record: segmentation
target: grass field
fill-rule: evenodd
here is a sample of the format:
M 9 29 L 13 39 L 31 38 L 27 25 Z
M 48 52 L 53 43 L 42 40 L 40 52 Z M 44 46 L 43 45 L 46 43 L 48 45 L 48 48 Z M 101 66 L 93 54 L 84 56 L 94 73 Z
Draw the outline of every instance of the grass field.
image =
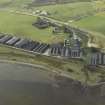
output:
M 105 7 L 105 0 L 96 0 L 98 1 L 94 1 L 95 7 L 100 9 L 104 9 Z
M 43 10 L 47 11 L 50 15 L 48 15 L 49 17 L 59 20 L 64 21 L 68 22 L 66 21 L 72 20 L 77 16 L 78 17 L 83 15 L 84 16 L 88 15 L 89 13 L 93 13 L 94 8 L 92 6 L 91 2 L 78 2 L 76 3 L 62 4 L 51 5 L 47 6 L 35 7 L 32 8 L 35 10 Z
M 54 42 L 58 41 L 62 41 L 64 38 L 64 34 L 57 35 L 52 33 L 52 28 L 43 29 L 41 30 L 33 26 L 32 27 L 32 22 L 33 24 L 36 20 L 36 17 L 32 16 L 23 15 L 15 14 L 7 12 L 0 12 L 0 32 L 17 35 L 17 36 L 22 37 L 28 38 L 34 40 L 46 42 L 50 43 L 54 41 Z
M 73 23 L 76 25 L 79 27 L 80 27 L 93 31 L 101 33 L 105 35 L 105 27 L 104 29 L 105 25 L 105 13 L 101 13 L 97 14 L 95 16 L 91 16 L 83 19 L 79 21 Z
M 0 4 L 7 3 L 11 1 L 12 0 L 0 0 Z
M 2 6 L 6 7 L 10 7 L 8 6 L 13 7 L 11 6 L 16 7 L 21 7 L 28 4 L 29 3 L 33 1 L 30 0 L 0 0 L 0 6 L 4 7 Z
M 73 22 L 72 25 L 74 25 L 79 28 L 81 28 L 90 32 L 93 36 L 93 42 L 99 45 L 99 47 L 105 48 L 105 28 L 104 30 L 105 24 L 105 13 L 101 12 L 103 13 L 99 13 L 93 16 L 88 17 L 80 20 L 80 21 Z
M 22 5 L 20 6 L 25 5 L 29 5 L 27 4 L 32 3 L 36 5 L 39 4 L 43 4 L 41 5 L 45 4 L 44 5 L 47 3 L 48 5 L 48 1 L 52 1 L 50 0 L 45 0 L 47 1 L 43 0 L 42 1 L 40 0 L 41 1 L 37 0 L 0 0 L 0 5 L 4 5 L 5 4 L 12 3 L 9 5 L 13 6 L 17 6 Z M 61 0 L 61 3 L 66 2 L 64 1 L 69 2 L 87 2 L 92 0 Z M 53 0 L 51 0 L 55 2 L 57 1 Z M 58 1 L 57 3 L 59 3 Z M 7 4 L 7 6 L 8 6 L 8 5 Z
M 105 4 L 101 2 L 100 3 L 96 2 L 79 2 L 64 4 L 60 4 L 44 6 L 36 7 L 31 8 L 31 11 L 30 9 L 20 8 L 26 6 L 29 2 L 33 2 L 32 1 L 26 0 L 15 0 L 11 2 L 13 3 L 7 4 L 12 1 L 10 0 L 1 0 L 0 3 L 0 5 L 3 5 L 7 3 L 6 7 L 8 7 L 8 10 L 11 10 L 11 8 L 15 10 L 17 9 L 22 10 L 26 9 L 28 13 L 30 11 L 32 12 L 38 10 L 44 10 L 48 12 L 49 13 L 48 17 L 49 17 L 62 21 L 68 22 L 74 20 L 75 20 L 76 17 L 82 17 L 80 20 L 71 22 L 69 23 L 70 25 L 72 24 L 76 26 L 77 27 L 83 28 L 87 30 L 91 31 L 96 34 L 97 33 L 99 33 L 101 35 L 103 35 L 105 33 L 104 28 L 104 16 L 105 18 L 104 14 L 101 13 L 95 16 L 94 9 L 102 7 L 100 6 Z M 31 25 L 34 21 L 35 23 L 36 17 L 24 15 L 9 13 L 10 12 L 5 12 L 1 11 L 0 14 L 0 19 L 1 17 L 0 24 L 0 32 L 8 33 L 16 35 L 23 37 L 25 37 L 31 39 L 45 42 L 50 43 L 54 42 L 63 41 L 66 35 L 63 34 L 59 35 L 53 35 L 52 32 L 52 28 L 48 28 L 43 30 L 40 30 Z M 99 37 L 98 38 L 99 40 Z
M 94 10 L 93 6 L 91 2 L 83 2 L 84 1 L 88 1 L 90 0 L 79 0 L 75 1 L 75 3 L 59 4 L 53 5 L 39 6 L 40 7 L 36 6 L 29 6 L 27 5 L 33 1 L 27 0 L 15 0 L 11 2 L 11 0 L 2 0 L 0 1 L 0 5 L 3 9 L 3 7 L 8 9 L 17 10 L 24 10 L 28 11 L 28 10 L 32 9 L 32 11 L 39 10 L 44 10 L 48 12 L 50 14 L 47 16 L 58 20 L 64 21 L 68 22 L 66 21 L 72 20 L 77 17 L 81 16 L 83 17 L 88 15 L 93 14 L 93 10 Z M 79 1 L 83 1 L 81 2 Z M 37 6 L 37 3 L 36 4 Z

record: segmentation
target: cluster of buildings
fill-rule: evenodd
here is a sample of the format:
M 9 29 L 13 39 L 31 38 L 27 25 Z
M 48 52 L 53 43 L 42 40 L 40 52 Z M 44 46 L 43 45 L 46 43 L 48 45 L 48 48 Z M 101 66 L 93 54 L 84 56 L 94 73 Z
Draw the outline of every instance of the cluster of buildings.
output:
M 59 56 L 67 58 L 76 58 L 81 59 L 83 55 L 83 51 L 81 47 L 81 44 L 78 38 L 76 38 L 71 40 L 67 39 L 64 41 L 64 44 L 53 44 L 50 48 L 50 55 L 55 56 Z
M 73 48 L 60 46 L 59 47 L 55 46 L 54 46 L 50 48 L 50 55 L 55 56 L 59 56 L 67 58 L 80 58 L 81 60 L 82 56 L 82 50 L 79 48 Z
M 41 54 L 45 53 L 48 48 L 49 50 L 50 45 L 45 43 L 40 43 L 36 41 L 29 40 L 21 38 L 15 37 L 16 36 L 12 36 L 8 35 L 10 36 L 6 35 L 2 34 L 1 36 L 0 34 L 0 43 L 6 45 L 13 47 L 18 48 L 25 50 L 30 51 Z
M 48 55 L 60 57 L 69 58 L 76 58 L 81 59 L 83 55 L 83 52 L 81 47 L 80 40 L 78 37 L 74 37 L 77 35 L 74 35 L 73 30 L 69 29 L 70 28 L 63 27 L 65 29 L 61 29 L 63 28 L 57 24 L 56 23 L 52 23 L 45 19 L 38 18 L 36 22 L 34 24 L 36 27 L 41 28 L 46 28 L 50 26 L 54 27 L 53 33 L 62 33 L 63 30 L 65 33 L 69 33 L 71 35 L 72 33 L 72 37 L 70 37 L 66 39 L 65 40 L 63 44 L 58 43 L 56 44 L 51 44 L 49 50 Z
M 65 43 L 50 44 L 42 43 L 35 41 L 30 40 L 16 37 L 16 36 L 7 35 L 1 34 L 0 37 L 0 43 L 3 44 L 13 47 L 18 48 L 29 51 L 44 55 L 45 55 L 45 53 L 49 56 L 60 57 L 68 59 L 70 58 L 77 59 L 82 59 L 83 57 L 83 49 L 81 47 L 81 43 L 79 39 L 77 38 L 72 39 L 72 42 L 71 40 L 69 41 L 68 39 L 63 42 Z M 93 66 L 101 65 L 105 65 L 105 53 L 97 52 L 95 53 L 93 53 L 89 54 L 88 59 L 88 65 Z
M 34 26 L 40 29 L 44 29 L 50 27 L 52 27 L 52 33 L 55 34 L 55 33 L 58 34 L 64 33 L 64 30 L 62 29 L 62 25 L 60 25 L 54 22 L 52 22 L 47 19 L 38 17 L 35 23 L 31 24 Z
M 26 39 L 16 37 L 16 36 L 7 35 L 1 34 L 0 37 L 0 43 L 3 44 L 14 47 L 23 49 L 24 50 L 25 50 L 38 53 L 41 54 L 45 54 L 46 52 L 48 56 L 64 57 L 65 58 L 76 58 L 81 59 L 82 57 L 82 50 L 80 46 L 80 41 L 79 43 L 78 39 L 75 39 L 74 44 L 72 47 L 66 45 L 65 43 L 63 44 L 57 43 L 59 44 L 53 44 L 39 43 L 39 42 Z
M 70 58 L 82 59 L 83 57 L 83 49 L 81 47 L 81 41 L 80 37 L 77 37 L 77 33 L 80 36 L 84 37 L 85 36 L 86 38 L 83 39 L 88 39 L 87 36 L 86 36 L 88 33 L 78 29 L 72 27 L 68 27 L 67 26 L 63 27 L 64 34 L 65 33 L 69 33 L 70 35 L 70 37 L 66 39 L 65 40 L 63 44 L 57 43 L 59 44 L 54 44 L 50 45 L 48 52 L 48 56 L 49 55 L 57 57 Z M 94 66 L 101 65 L 105 65 L 105 54 L 100 52 L 95 52 L 97 53 L 92 53 L 88 56 L 87 61 L 88 61 L 88 65 Z M 59 24 L 49 22 L 48 20 L 39 18 L 36 23 L 35 22 L 36 27 L 41 28 L 46 28 L 50 26 L 54 27 L 53 32 L 54 33 L 62 33 L 62 26 L 57 25 Z

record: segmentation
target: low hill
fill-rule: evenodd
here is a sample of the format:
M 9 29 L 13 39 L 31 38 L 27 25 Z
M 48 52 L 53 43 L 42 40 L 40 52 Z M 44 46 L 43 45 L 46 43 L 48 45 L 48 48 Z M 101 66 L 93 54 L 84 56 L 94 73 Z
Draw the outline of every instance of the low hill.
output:
M 80 2 L 88 2 L 92 0 L 35 0 L 29 5 L 33 6 L 42 5 L 55 4 L 67 3 Z
M 69 22 L 67 21 L 73 20 L 77 20 L 81 18 L 83 18 L 94 13 L 94 9 L 92 3 L 90 2 L 76 2 L 78 3 L 74 3 L 62 4 L 51 5 L 43 6 L 35 7 L 31 8 L 35 11 L 38 10 L 44 11 L 43 10 L 49 13 L 48 16 L 48 17 L 62 21 Z
M 85 2 L 90 1 L 92 0 L 35 0 L 32 2 L 41 3 L 60 3 L 73 2 L 79 2 L 80 1 L 81 2 Z
M 90 0 L 0 0 L 0 7 L 5 7 L 12 6 L 10 7 L 14 6 L 12 7 L 16 6 L 14 7 L 20 7 L 29 6 L 29 7 L 42 5 L 55 4 L 63 3 L 74 2 L 83 2 L 92 1 Z

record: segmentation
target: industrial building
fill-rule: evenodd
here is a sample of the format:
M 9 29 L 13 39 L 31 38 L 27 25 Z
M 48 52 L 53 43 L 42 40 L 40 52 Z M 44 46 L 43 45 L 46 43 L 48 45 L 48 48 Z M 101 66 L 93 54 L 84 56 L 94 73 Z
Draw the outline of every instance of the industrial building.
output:
M 41 54 L 44 54 L 47 50 L 48 52 L 48 56 L 54 56 L 59 57 L 57 56 L 64 58 L 77 58 L 81 59 L 82 57 L 82 48 L 81 50 L 80 45 L 78 41 L 78 40 L 73 41 L 75 42 L 73 46 L 72 47 L 66 46 L 63 45 L 65 44 L 56 43 L 58 44 L 52 44 L 40 43 L 36 41 L 29 40 L 27 39 L 19 38 L 15 36 L 1 35 L 0 38 L 0 43 L 3 44 L 10 46 L 11 46 L 25 50 L 30 51 Z
M 95 65 L 93 66 L 101 65 L 105 65 L 105 53 L 97 52 L 98 53 L 94 53 L 90 54 L 88 62 L 89 65 Z

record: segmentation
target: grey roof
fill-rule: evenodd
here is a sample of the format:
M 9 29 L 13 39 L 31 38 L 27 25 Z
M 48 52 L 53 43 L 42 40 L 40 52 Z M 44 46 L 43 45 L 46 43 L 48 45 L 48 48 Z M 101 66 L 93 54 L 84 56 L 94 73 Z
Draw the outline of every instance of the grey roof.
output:
M 73 47 L 81 48 L 80 47 L 80 43 L 79 39 L 73 39 Z
M 40 51 L 40 53 L 44 53 L 49 47 L 49 45 L 47 43 Z
M 16 42 L 20 40 L 20 38 L 14 37 L 13 38 L 6 42 L 6 44 L 11 45 L 15 44 Z
M 21 40 L 17 42 L 14 46 L 22 48 L 21 47 L 25 44 L 29 42 L 29 41 L 25 39 L 21 39 Z
M 41 43 L 33 49 L 34 52 L 43 53 L 49 48 L 49 45 L 44 43 Z
M 50 54 L 56 56 L 60 56 L 61 54 L 61 49 L 63 48 L 59 47 L 52 47 L 50 51 Z
M 45 46 L 47 45 L 42 43 L 41 45 L 37 50 L 37 52 L 41 52 L 39 51 Z
M 65 51 L 65 57 L 69 57 L 70 56 L 69 51 L 70 53 L 70 48 L 66 48 Z
M 6 35 L 0 35 L 0 39 L 4 37 Z
M 33 50 L 34 52 L 38 52 L 37 51 L 41 46 L 42 44 L 39 43 Z
M 61 55 L 62 57 L 75 58 L 80 58 L 81 56 L 81 51 L 79 50 L 74 50 L 68 47 L 63 47 L 61 51 Z
M 65 56 L 66 47 L 63 47 L 61 50 L 61 56 Z
M 71 48 L 67 47 L 63 47 L 61 51 L 61 56 L 64 57 L 70 57 L 71 55 Z
M 0 43 L 4 43 L 11 39 L 13 37 L 11 36 L 4 36 L 4 37 L 0 39 Z
M 29 42 L 23 45 L 22 48 L 32 51 L 38 44 L 38 42 L 30 41 Z

